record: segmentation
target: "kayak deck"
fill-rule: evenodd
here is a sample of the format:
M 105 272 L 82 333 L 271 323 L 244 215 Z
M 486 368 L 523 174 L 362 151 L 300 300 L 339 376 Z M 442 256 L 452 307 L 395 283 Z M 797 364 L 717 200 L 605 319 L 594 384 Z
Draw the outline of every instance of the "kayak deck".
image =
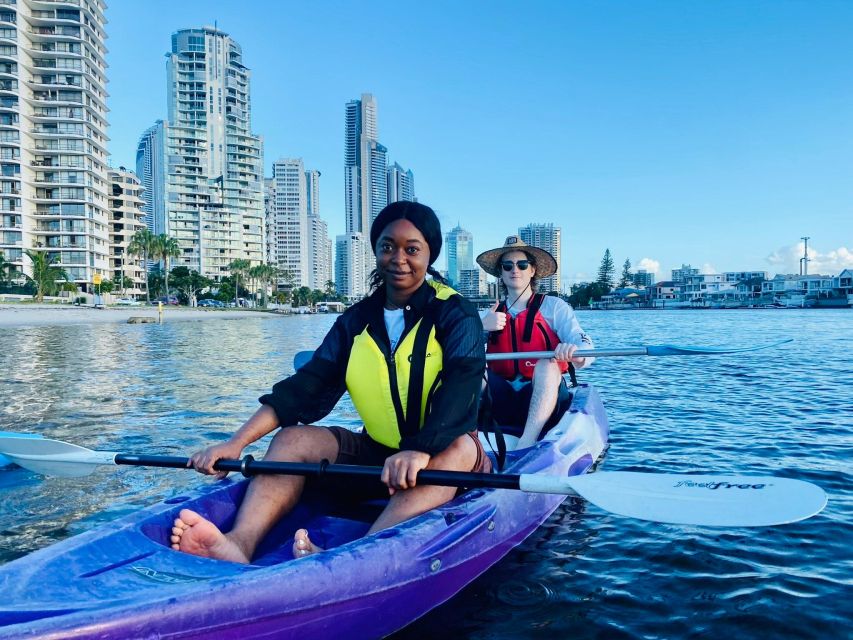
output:
M 171 550 L 168 539 L 173 520 L 182 508 L 192 508 L 228 531 L 249 482 L 225 480 L 163 502 L 26 556 L 0 567 L 0 638 L 27 636 L 50 638 L 121 638 L 172 634 L 182 637 L 323 637 L 345 634 L 349 637 L 376 637 L 395 631 L 448 599 L 501 558 L 540 525 L 566 496 L 491 489 L 468 491 L 440 507 L 388 529 L 363 537 L 386 503 L 383 499 L 357 503 L 337 499 L 327 491 L 309 490 L 293 512 L 280 521 L 260 545 L 251 564 L 245 565 L 196 557 Z M 607 418 L 596 390 L 586 384 L 575 389 L 571 409 L 535 448 L 508 452 L 505 472 L 575 475 L 587 472 L 604 451 L 608 437 Z M 294 530 L 304 527 L 326 552 L 294 561 L 291 550 Z

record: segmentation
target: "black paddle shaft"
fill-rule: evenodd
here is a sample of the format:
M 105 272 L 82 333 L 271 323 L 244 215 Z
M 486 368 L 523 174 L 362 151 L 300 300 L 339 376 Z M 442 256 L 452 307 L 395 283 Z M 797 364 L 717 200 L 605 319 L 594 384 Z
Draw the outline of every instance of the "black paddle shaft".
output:
M 216 470 L 241 473 L 247 477 L 265 474 L 294 475 L 309 477 L 349 477 L 372 478 L 380 482 L 382 467 L 332 464 L 325 460 L 318 463 L 304 463 L 261 461 L 255 460 L 250 454 L 240 460 L 220 459 L 213 465 Z M 435 470 L 423 470 L 418 473 L 417 480 L 420 484 L 466 488 L 490 488 L 519 489 L 519 475 L 481 473 Z M 141 455 L 117 454 L 114 459 L 116 465 L 165 467 L 170 468 L 191 468 L 191 460 L 186 457 Z

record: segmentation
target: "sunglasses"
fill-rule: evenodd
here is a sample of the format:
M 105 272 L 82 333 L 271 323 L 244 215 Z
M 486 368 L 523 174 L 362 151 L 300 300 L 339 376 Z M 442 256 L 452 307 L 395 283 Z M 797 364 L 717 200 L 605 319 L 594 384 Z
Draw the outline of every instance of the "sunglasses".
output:
M 530 266 L 531 262 L 528 260 L 520 260 L 516 262 L 509 260 L 501 260 L 501 266 L 504 271 L 509 272 L 513 270 L 513 266 L 517 266 L 520 271 L 525 271 Z

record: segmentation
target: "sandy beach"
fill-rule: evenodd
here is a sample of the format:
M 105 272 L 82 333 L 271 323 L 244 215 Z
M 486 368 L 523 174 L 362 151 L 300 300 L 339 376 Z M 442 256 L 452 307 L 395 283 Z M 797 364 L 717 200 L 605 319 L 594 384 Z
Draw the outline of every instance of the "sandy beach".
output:
M 39 326 L 108 323 L 127 323 L 130 317 L 145 317 L 158 320 L 158 309 L 154 306 L 95 308 L 89 306 L 82 306 L 47 304 L 7 304 L 0 304 L 0 327 Z M 278 314 L 244 309 L 216 309 L 175 307 L 164 307 L 163 322 L 217 319 L 236 319 L 249 317 L 256 318 L 268 318 L 279 317 Z

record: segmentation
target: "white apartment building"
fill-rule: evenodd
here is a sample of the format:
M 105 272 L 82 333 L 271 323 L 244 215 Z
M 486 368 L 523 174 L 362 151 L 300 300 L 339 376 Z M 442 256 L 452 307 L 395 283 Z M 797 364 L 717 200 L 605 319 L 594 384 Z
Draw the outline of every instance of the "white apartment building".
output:
M 108 276 L 116 285 L 114 292 L 122 296 L 136 296 L 144 294 L 145 272 L 140 256 L 128 254 L 127 249 L 134 234 L 139 230 L 146 228 L 146 213 L 143 207 L 142 186 L 134 173 L 122 167 L 108 171 L 111 189 L 110 204 L 111 219 L 110 224 L 110 272 Z
M 264 261 L 268 264 L 273 265 L 277 265 L 277 252 L 275 240 L 275 227 L 273 220 L 275 213 L 275 195 L 274 182 L 272 178 L 264 178 L 264 228 L 265 232 L 264 253 Z
M 275 245 L 276 265 L 283 272 L 278 284 L 283 287 L 289 284 L 296 288 L 309 285 L 309 232 L 307 210 L 307 197 L 304 165 L 301 158 L 283 158 L 276 161 L 273 165 L 272 187 L 273 191 L 273 213 L 271 220 L 274 227 L 273 240 Z
M 319 170 L 306 170 L 305 174 L 308 220 L 309 288 L 325 291 L 328 282 L 333 280 L 332 263 L 332 244 L 328 234 L 328 226 L 326 222 L 320 215 L 320 192 L 319 181 L 321 174 Z
M 368 239 L 358 232 L 354 232 L 336 236 L 335 268 L 335 281 L 338 294 L 342 296 L 349 302 L 355 302 L 363 298 L 368 292 L 368 277 L 375 266 L 375 262 Z
M 414 185 L 414 178 L 412 170 L 404 170 L 402 166 L 396 163 L 387 167 L 387 193 L 388 203 L 400 201 L 416 201 Z
M 160 142 L 158 125 L 143 134 L 137 156 L 148 162 L 139 168 L 141 181 L 151 189 L 152 211 L 156 212 L 162 198 L 166 233 L 178 240 L 182 253 L 174 262 L 175 266 L 184 265 L 214 279 L 230 274 L 228 266 L 235 259 L 246 259 L 255 265 L 264 260 L 264 209 L 262 140 L 251 132 L 250 71 L 243 65 L 241 47 L 225 33 L 212 27 L 179 30 L 172 35 L 172 49 L 167 56 L 168 118 L 162 128 L 163 156 L 156 147 Z
M 32 0 L 0 1 L 0 253 L 20 271 L 31 274 L 31 264 L 23 251 L 32 248 L 42 249 L 83 289 L 91 290 L 93 275 L 110 276 L 107 145 L 107 92 L 104 1 L 94 0 L 61 3 Z
M 524 227 L 519 228 L 519 235 L 522 241 L 528 244 L 548 251 L 557 261 L 557 272 L 551 276 L 539 280 L 538 291 L 544 293 L 561 290 L 561 271 L 562 267 L 561 252 L 561 227 L 555 227 L 553 223 L 543 224 L 532 223 Z
M 694 274 L 687 276 L 681 287 L 680 300 L 686 302 L 697 302 L 704 299 L 709 296 L 717 297 L 720 294 L 730 293 L 734 296 L 738 292 L 737 282 L 727 281 L 725 274 Z
M 488 291 L 486 272 L 479 268 L 468 268 L 460 271 L 458 284 L 455 289 L 462 295 L 466 297 L 479 297 L 487 295 Z

